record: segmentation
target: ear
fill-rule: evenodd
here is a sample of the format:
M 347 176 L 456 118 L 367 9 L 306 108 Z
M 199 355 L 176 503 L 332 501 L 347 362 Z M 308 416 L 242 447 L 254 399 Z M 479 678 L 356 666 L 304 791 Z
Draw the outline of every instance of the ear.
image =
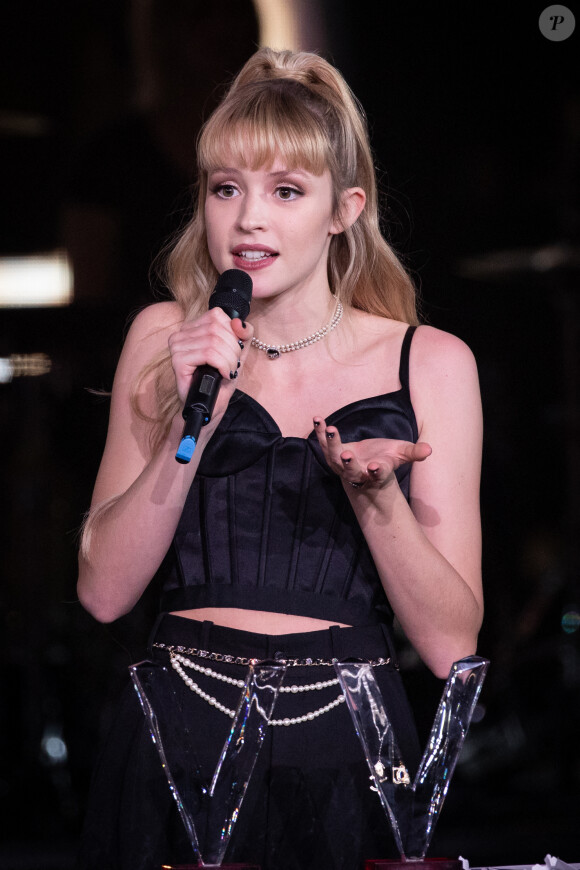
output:
M 363 189 L 358 187 L 353 187 L 342 191 L 339 209 L 339 213 L 336 219 L 332 221 L 330 232 L 332 234 L 339 234 L 354 224 L 358 218 L 364 207 L 366 202 L 366 195 Z

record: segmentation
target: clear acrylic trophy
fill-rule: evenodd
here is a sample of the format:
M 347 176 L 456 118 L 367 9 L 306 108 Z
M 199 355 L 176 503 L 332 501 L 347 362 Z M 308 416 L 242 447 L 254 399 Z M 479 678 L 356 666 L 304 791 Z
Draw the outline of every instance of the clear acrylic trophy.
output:
M 231 729 L 217 763 L 211 784 L 204 781 L 196 761 L 196 743 L 199 739 L 194 722 L 188 721 L 182 710 L 169 669 L 160 664 L 146 661 L 130 667 L 130 674 L 149 727 L 150 733 L 192 849 L 194 864 L 162 865 L 167 870 L 195 868 L 228 868 L 232 870 L 261 870 L 256 864 L 224 864 L 223 860 L 259 753 L 286 668 L 282 663 L 260 662 L 251 665 L 232 722 Z
M 489 664 L 486 659 L 471 656 L 454 663 L 444 688 L 428 741 L 416 775 L 412 783 L 405 766 L 371 665 L 367 663 L 336 663 L 335 668 L 357 733 L 365 754 L 373 783 L 389 821 L 401 861 L 370 859 L 365 863 L 365 870 L 391 870 L 399 864 L 415 863 L 424 869 L 453 870 L 461 867 L 461 862 L 425 858 L 473 713 Z

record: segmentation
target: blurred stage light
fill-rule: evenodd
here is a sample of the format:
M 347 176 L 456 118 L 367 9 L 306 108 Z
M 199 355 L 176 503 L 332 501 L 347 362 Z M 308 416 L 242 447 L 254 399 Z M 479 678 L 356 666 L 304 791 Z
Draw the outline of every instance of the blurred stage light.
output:
M 254 0 L 254 4 L 258 18 L 260 35 L 260 45 L 279 50 L 284 49 L 299 50 L 299 31 L 297 19 L 298 18 L 295 0 Z
M 34 353 L 30 354 L 13 354 L 8 357 L 0 357 L 0 383 L 10 383 L 14 377 L 23 377 L 44 375 L 51 371 L 52 364 L 51 359 L 44 353 Z
M 561 624 L 563 631 L 567 634 L 572 634 L 580 629 L 580 613 L 574 610 L 571 610 L 566 612 L 562 615 Z
M 72 270 L 67 255 L 62 251 L 56 251 L 48 254 L 24 256 L 0 257 L 0 308 L 65 306 L 71 303 L 73 298 L 73 283 Z
M 45 116 L 23 112 L 0 110 L 0 133 L 6 136 L 17 136 L 27 138 L 35 138 L 47 136 L 51 133 L 52 127 L 52 122 Z
M 60 764 L 66 762 L 68 755 L 68 747 L 60 734 L 47 730 L 42 738 L 41 747 L 45 762 L 52 764 Z

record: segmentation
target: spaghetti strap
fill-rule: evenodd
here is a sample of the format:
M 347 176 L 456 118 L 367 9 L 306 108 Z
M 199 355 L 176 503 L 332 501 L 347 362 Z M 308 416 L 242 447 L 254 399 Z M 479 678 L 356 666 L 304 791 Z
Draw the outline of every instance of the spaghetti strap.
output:
M 399 379 L 402 387 L 408 394 L 409 391 L 409 362 L 411 341 L 417 326 L 409 326 L 404 336 L 401 348 L 399 375 Z

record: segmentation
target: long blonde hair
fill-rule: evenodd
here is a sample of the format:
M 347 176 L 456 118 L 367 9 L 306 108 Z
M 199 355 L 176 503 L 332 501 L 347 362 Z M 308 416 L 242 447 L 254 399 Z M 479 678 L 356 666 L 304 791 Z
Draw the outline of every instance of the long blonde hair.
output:
M 328 168 L 332 177 L 335 212 L 339 216 L 340 193 L 351 186 L 364 189 L 367 204 L 356 222 L 331 240 L 328 262 L 328 274 L 331 290 L 344 304 L 380 316 L 414 324 L 418 323 L 414 284 L 380 230 L 376 177 L 363 110 L 339 72 L 320 56 L 307 52 L 275 51 L 263 47 L 251 57 L 234 80 L 226 96 L 203 127 L 198 142 L 198 187 L 195 213 L 165 260 L 163 277 L 187 320 L 196 317 L 207 308 L 208 300 L 218 276 L 208 251 L 204 213 L 208 174 L 214 168 L 232 160 L 254 170 L 270 164 L 279 156 L 289 168 L 301 167 L 318 175 Z M 168 354 L 153 361 L 141 375 L 141 379 L 155 370 L 158 413 L 152 435 L 152 447 L 158 446 L 179 406 Z

